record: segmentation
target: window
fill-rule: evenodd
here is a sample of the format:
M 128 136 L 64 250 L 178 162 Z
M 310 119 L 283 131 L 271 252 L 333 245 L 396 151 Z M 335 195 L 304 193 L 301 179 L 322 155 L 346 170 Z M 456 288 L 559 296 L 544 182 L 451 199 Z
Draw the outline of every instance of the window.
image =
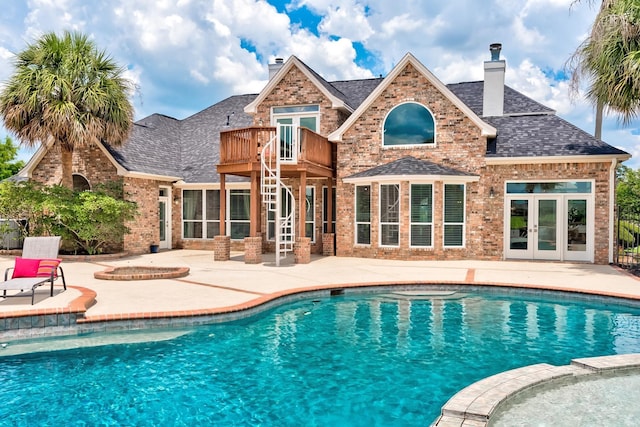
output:
M 304 127 L 316 132 L 318 128 L 319 114 L 319 105 L 308 105 L 304 106 L 296 106 L 274 107 L 272 111 L 273 119 L 273 123 L 292 124 L 300 127 Z
M 323 213 L 323 233 L 328 233 L 328 198 L 327 196 L 328 192 L 328 187 L 323 187 L 323 207 L 322 205 Z M 332 195 L 332 232 L 335 233 L 336 215 L 336 193 L 335 188 L 333 188 Z
M 202 239 L 203 238 L 212 238 L 219 234 L 220 218 L 219 219 L 220 207 L 220 190 L 183 190 L 183 207 L 182 211 L 183 231 L 183 238 L 187 239 L 192 238 Z M 202 234 L 206 231 L 206 235 Z
M 371 188 L 368 184 L 367 186 L 356 186 L 355 198 L 356 228 L 356 244 L 370 244 L 370 234 L 371 230 L 370 215 L 370 205 L 371 203 L 370 198 Z
M 399 225 L 400 213 L 399 184 L 393 184 L 389 185 L 380 185 L 380 242 L 381 246 L 399 246 Z
M 464 184 L 444 184 L 444 247 L 464 247 L 465 222 L 465 188 Z
M 306 186 L 306 194 L 305 227 L 305 236 L 311 239 L 311 243 L 315 243 L 315 187 L 311 186 Z
M 77 174 L 73 174 L 72 177 L 72 182 L 73 190 L 78 192 L 85 191 L 89 191 L 90 189 L 90 185 L 88 181 L 84 176 Z
M 383 145 L 388 146 L 411 145 L 431 145 L 435 144 L 435 128 L 433 116 L 428 109 L 417 103 L 410 102 L 398 105 L 390 111 L 385 120 L 383 128 Z
M 249 236 L 250 232 L 250 189 L 237 189 L 235 190 L 230 190 L 229 197 L 229 226 L 231 239 L 242 239 Z
M 411 215 L 410 234 L 410 246 L 415 247 L 433 247 L 433 188 L 432 184 L 411 184 L 410 204 Z

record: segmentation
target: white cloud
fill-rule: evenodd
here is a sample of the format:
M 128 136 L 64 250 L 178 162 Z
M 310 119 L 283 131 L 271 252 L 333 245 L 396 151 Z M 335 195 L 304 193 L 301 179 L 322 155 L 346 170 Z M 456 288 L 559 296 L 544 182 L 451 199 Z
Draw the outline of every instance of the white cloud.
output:
M 357 41 L 363 41 L 368 39 L 374 32 L 369 23 L 365 14 L 364 6 L 357 4 L 353 4 L 341 7 L 329 8 L 319 25 L 320 32 L 331 35 L 340 35 L 340 37 Z

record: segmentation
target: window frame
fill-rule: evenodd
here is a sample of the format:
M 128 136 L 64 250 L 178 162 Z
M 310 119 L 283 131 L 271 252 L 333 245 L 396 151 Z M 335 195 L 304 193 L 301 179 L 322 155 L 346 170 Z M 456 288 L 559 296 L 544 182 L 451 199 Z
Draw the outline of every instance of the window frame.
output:
M 409 219 L 409 248 L 425 249 L 429 248 L 430 249 L 434 248 L 434 183 L 428 182 L 418 183 L 410 183 L 410 187 L 409 202 L 410 206 Z M 413 221 L 413 202 L 414 186 L 430 186 L 430 213 L 431 221 Z M 430 227 L 429 239 L 430 243 L 429 245 L 413 245 L 413 234 L 414 226 L 426 226 Z
M 442 238 L 442 242 L 443 248 L 466 248 L 466 201 L 467 187 L 466 183 L 449 183 L 445 182 L 443 185 L 442 208 L 442 229 L 443 233 Z M 447 221 L 446 203 L 447 197 L 447 186 L 462 186 L 462 222 L 456 221 Z M 461 227 L 461 245 L 446 245 L 446 231 L 447 227 Z
M 354 194 L 354 244 L 360 246 L 371 246 L 371 198 L 372 186 L 369 184 L 365 185 L 355 185 Z M 358 188 L 368 188 L 368 203 L 369 211 L 367 212 L 368 216 L 368 221 L 358 221 L 359 214 L 358 209 L 359 204 L 358 203 Z M 359 226 L 367 226 L 368 225 L 369 229 L 368 238 L 368 242 L 358 242 L 359 234 L 358 232 Z
M 316 243 L 316 220 L 315 216 L 316 204 L 316 189 L 314 185 L 307 185 L 305 189 L 305 237 L 309 237 L 311 240 L 311 244 Z M 311 202 L 309 202 L 309 190 L 311 190 Z M 310 224 L 311 237 L 308 232 L 308 230 Z M 308 203 L 311 205 L 309 209 L 307 207 Z
M 401 213 L 401 200 L 400 183 L 382 183 L 378 185 L 378 225 L 379 229 L 378 238 L 378 243 L 380 247 L 385 247 L 396 248 L 400 246 L 400 228 L 402 211 Z M 383 221 L 383 217 L 387 216 L 383 211 L 383 197 L 386 191 L 382 189 L 387 187 L 395 187 L 397 192 L 397 197 L 392 207 L 387 204 L 386 209 L 387 212 L 395 206 L 397 206 L 397 210 L 395 213 L 396 217 L 396 221 Z M 391 227 L 396 226 L 396 239 L 395 243 L 383 243 L 383 238 L 385 234 L 385 228 Z
M 220 189 L 212 188 L 183 188 L 181 195 L 181 240 L 213 240 L 219 233 L 220 226 L 219 207 L 211 212 L 214 217 L 213 219 L 207 218 L 207 192 L 218 193 L 218 203 L 220 203 Z M 246 224 L 247 235 L 243 237 L 231 238 L 235 241 L 240 241 L 249 235 L 250 218 L 244 219 L 235 219 L 231 217 L 231 201 L 232 193 L 242 192 L 245 197 L 250 193 L 250 189 L 241 188 L 239 189 L 228 189 L 225 193 L 226 200 L 225 227 L 226 235 L 231 237 L 232 226 L 236 224 Z M 201 196 L 200 205 L 201 212 L 200 213 L 201 218 L 185 220 L 185 192 L 189 191 L 200 192 Z M 200 237 L 185 237 L 185 223 L 192 223 L 200 225 Z M 210 238 L 208 234 L 208 226 L 213 224 L 214 233 Z
M 437 146 L 437 135 L 436 128 L 437 130 L 435 116 L 431 110 L 427 106 L 415 101 L 406 101 L 396 105 L 388 111 L 382 122 L 381 135 L 382 133 L 381 144 L 383 149 L 399 149 L 407 148 L 409 149 L 419 147 L 428 147 L 432 148 Z M 433 143 L 403 144 L 389 145 L 385 143 L 386 135 L 386 125 L 389 118 L 397 108 L 407 104 L 411 104 L 419 106 L 425 109 L 431 117 L 433 125 Z
M 220 190 L 218 189 L 201 189 L 183 188 L 181 196 L 182 200 L 181 213 L 181 238 L 184 240 L 195 240 L 212 239 L 217 235 L 219 235 L 219 225 L 220 223 L 219 212 L 218 208 L 218 215 L 213 214 L 218 219 L 208 219 L 207 214 L 207 192 L 213 192 L 213 194 L 218 193 L 218 202 L 219 204 Z M 201 196 L 200 205 L 201 212 L 200 213 L 201 219 L 185 219 L 185 193 L 186 191 L 200 192 Z M 185 224 L 187 223 L 200 224 L 201 237 L 185 237 Z M 208 235 L 208 226 L 211 224 L 217 224 L 217 230 L 210 238 Z

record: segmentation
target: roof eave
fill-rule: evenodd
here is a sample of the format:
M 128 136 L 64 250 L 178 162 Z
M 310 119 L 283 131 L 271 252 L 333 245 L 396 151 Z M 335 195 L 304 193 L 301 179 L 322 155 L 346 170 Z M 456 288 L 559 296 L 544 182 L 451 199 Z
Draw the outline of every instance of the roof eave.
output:
M 608 154 L 606 155 L 582 155 L 560 156 L 532 156 L 510 157 L 485 157 L 485 161 L 487 165 L 507 165 L 530 164 L 559 163 L 589 163 L 608 162 L 615 160 L 622 162 L 631 158 L 631 154 Z
M 382 183 L 409 181 L 413 183 L 418 182 L 429 182 L 442 181 L 450 183 L 463 183 L 478 182 L 480 178 L 479 176 L 471 175 L 426 175 L 405 174 L 401 175 L 386 175 L 368 176 L 349 178 L 344 178 L 342 182 L 350 184 L 364 184 L 373 182 Z

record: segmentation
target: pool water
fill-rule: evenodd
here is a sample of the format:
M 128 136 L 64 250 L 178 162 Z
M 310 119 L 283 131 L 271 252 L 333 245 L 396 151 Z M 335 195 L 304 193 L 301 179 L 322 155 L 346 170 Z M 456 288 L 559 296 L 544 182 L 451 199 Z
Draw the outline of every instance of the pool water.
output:
M 473 382 L 502 371 L 540 362 L 565 365 L 573 358 L 640 352 L 640 309 L 583 302 L 487 294 L 441 293 L 429 297 L 407 293 L 343 296 L 301 301 L 273 309 L 254 317 L 232 323 L 200 327 L 174 338 L 142 343 L 131 340 L 126 343 L 3 356 L 0 348 L 0 425 L 86 425 L 187 426 L 201 425 L 232 426 L 401 426 L 428 425 L 439 415 L 440 408 L 452 395 Z

